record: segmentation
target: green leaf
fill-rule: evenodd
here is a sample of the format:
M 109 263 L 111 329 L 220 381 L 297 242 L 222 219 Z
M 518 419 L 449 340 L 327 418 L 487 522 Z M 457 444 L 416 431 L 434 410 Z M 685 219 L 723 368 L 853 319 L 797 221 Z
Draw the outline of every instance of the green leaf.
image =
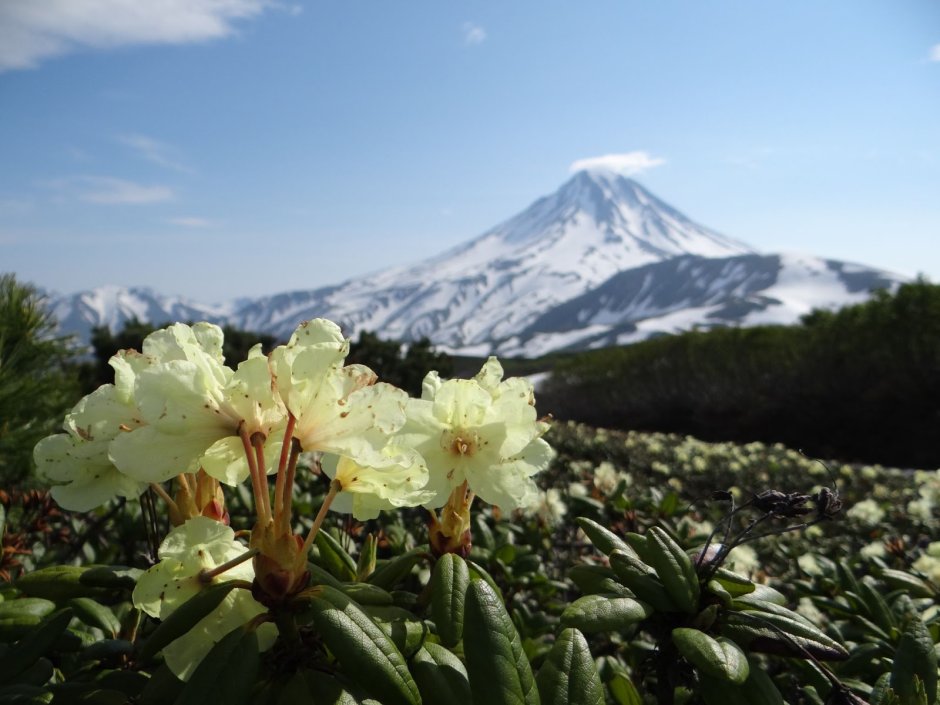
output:
M 474 560 L 471 559 L 466 561 L 469 570 L 471 582 L 480 581 L 484 581 L 502 600 L 502 592 L 493 578 L 485 568 Z
M 376 566 L 377 544 L 374 535 L 370 533 L 361 547 L 357 563 L 357 581 L 365 581 L 374 571 Z
M 417 705 L 420 701 L 420 695 L 403 657 L 391 639 L 348 597 L 339 591 L 327 586 L 320 586 L 307 591 L 313 621 L 319 635 L 340 664 L 345 672 L 362 685 L 363 689 L 389 705 Z
M 867 576 L 858 583 L 860 590 L 860 596 L 863 601 L 872 620 L 885 632 L 889 633 L 897 626 L 895 618 L 890 608 L 880 593 L 875 580 Z
M 869 698 L 870 705 L 901 705 L 900 699 L 889 685 L 891 673 L 884 673 L 876 681 Z
M 769 675 L 759 664 L 751 663 L 749 669 L 749 675 L 743 684 L 734 684 L 725 679 L 702 675 L 699 681 L 700 693 L 706 705 L 786 705 L 785 701 Z
M 625 672 L 617 671 L 608 683 L 608 688 L 617 705 L 643 705 L 643 702 L 636 688 Z
M 140 694 L 139 705 L 165 705 L 175 701 L 183 686 L 183 682 L 176 677 L 165 663 L 153 670 L 149 681 Z
M 352 582 L 356 580 L 357 574 L 357 564 L 336 538 L 331 535 L 329 531 L 323 530 L 317 533 L 315 540 L 319 553 L 318 562 L 339 580 Z
M 652 608 L 648 605 L 631 598 L 600 594 L 581 597 L 566 607 L 561 616 L 560 620 L 562 627 L 573 627 L 587 633 L 606 632 L 611 631 L 618 632 L 648 617 L 652 612 Z
M 346 583 L 340 584 L 339 589 L 361 605 L 389 605 L 393 604 L 393 596 L 385 590 L 375 585 L 368 583 L 356 582 L 354 583 Z
M 260 664 L 260 657 L 257 633 L 252 629 L 239 627 L 223 637 L 201 661 L 180 694 L 175 705 L 204 705 L 208 702 L 217 702 L 229 705 L 241 705 L 252 701 L 252 690 L 258 675 Z
M 25 635 L 5 656 L 0 666 L 0 683 L 8 681 L 32 666 L 53 647 L 66 629 L 73 615 L 72 611 L 67 608 L 55 613 L 46 618 L 39 627 Z
M 54 565 L 22 575 L 16 582 L 16 586 L 23 594 L 36 598 L 43 598 L 57 602 L 61 602 L 76 597 L 101 597 L 111 594 L 115 590 L 100 585 L 87 583 L 82 580 L 83 576 L 95 568 L 67 565 Z
M 610 563 L 619 581 L 633 593 L 640 600 L 650 605 L 656 612 L 678 612 L 678 607 L 667 592 L 663 584 L 652 567 L 628 554 L 615 549 L 610 556 Z
M 467 589 L 470 581 L 469 569 L 463 559 L 454 554 L 445 554 L 435 564 L 431 580 L 431 615 L 443 644 L 449 647 L 455 646 L 462 639 L 464 624 L 464 606 Z
M 808 624 L 802 617 L 754 610 L 745 610 L 737 612 L 732 611 L 725 614 L 722 633 L 750 651 L 760 653 L 767 653 L 785 656 L 805 657 L 804 650 L 820 660 L 843 660 L 848 657 L 848 653 L 843 646 L 814 626 Z
M 936 590 L 926 582 L 920 578 L 904 571 L 891 569 L 882 569 L 880 576 L 892 589 L 902 589 L 908 592 L 912 596 L 916 598 L 932 598 L 936 596 Z
M 651 527 L 647 533 L 647 544 L 649 551 L 649 559 L 669 595 L 681 610 L 690 613 L 697 612 L 700 593 L 700 587 L 696 570 L 689 555 L 664 531 L 658 527 Z
M 604 691 L 592 656 L 584 636 L 576 629 L 569 628 L 562 631 L 548 655 L 539 672 L 536 681 L 541 701 L 544 705 L 604 705 Z
M 422 647 L 430 633 L 429 627 L 425 622 L 412 619 L 403 619 L 390 622 L 377 622 L 378 626 L 389 636 L 404 658 L 409 659 Z
M 578 587 L 581 592 L 586 594 L 604 592 L 608 591 L 602 581 L 613 579 L 616 575 L 612 569 L 606 566 L 587 564 L 579 564 L 573 566 L 569 569 L 567 574 L 569 579 Z
M 722 567 L 716 571 L 712 579 L 717 582 L 730 594 L 734 597 L 738 597 L 749 594 L 754 593 L 756 589 L 756 584 L 747 578 Z
M 368 578 L 369 583 L 387 590 L 392 590 L 407 576 L 411 573 L 412 569 L 428 555 L 427 548 L 417 548 L 385 562 L 377 564 L 375 571 Z
M 27 597 L 14 600 L 10 600 L 0 603 L 0 620 L 13 620 L 24 617 L 35 617 L 42 618 L 52 613 L 56 608 L 56 604 L 52 601 L 41 598 Z
M 938 664 L 937 655 L 930 632 L 919 618 L 911 620 L 898 641 L 890 682 L 891 687 L 901 699 L 902 703 L 913 697 L 915 690 L 915 676 L 921 679 L 928 703 L 934 703 L 937 696 L 937 672 Z
M 578 517 L 576 521 L 593 545 L 597 549 L 607 556 L 615 550 L 620 550 L 627 553 L 632 553 L 636 555 L 634 550 L 624 541 L 618 536 L 605 527 L 594 521 L 585 517 Z
M 187 633 L 201 620 L 215 609 L 235 587 L 235 581 L 227 582 L 209 585 L 183 604 L 160 623 L 141 648 L 139 657 L 143 662 L 150 659 L 166 646 Z
M 421 694 L 423 705 L 452 705 L 470 703 L 472 699 L 470 687 L 466 669 L 460 659 L 444 647 L 433 643 L 426 643 L 414 656 L 411 663 L 411 670 Z
M 465 604 L 464 647 L 473 700 L 476 705 L 539 705 L 539 697 L 530 665 L 523 649 L 520 637 L 500 598 L 485 580 L 474 580 L 469 585 Z
M 748 662 L 745 654 L 737 644 L 723 637 L 715 639 L 701 631 L 689 628 L 675 628 L 672 632 L 672 640 L 682 655 L 702 674 L 739 684 L 744 682 L 749 674 Z
M 69 605 L 74 611 L 76 616 L 88 626 L 97 627 L 111 637 L 116 637 L 120 631 L 121 627 L 120 622 L 111 609 L 87 597 L 80 597 L 69 600 Z

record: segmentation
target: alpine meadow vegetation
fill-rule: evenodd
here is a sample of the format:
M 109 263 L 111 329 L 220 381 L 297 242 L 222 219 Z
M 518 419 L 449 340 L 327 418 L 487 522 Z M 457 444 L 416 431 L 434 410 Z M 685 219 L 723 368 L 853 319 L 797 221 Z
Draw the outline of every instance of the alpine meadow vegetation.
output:
M 684 435 L 617 431 L 551 419 L 528 379 L 508 376 L 494 356 L 468 379 L 447 378 L 447 370 L 427 369 L 419 386 L 410 371 L 390 385 L 358 356 L 335 323 L 320 318 L 300 324 L 285 345 L 249 345 L 234 365 L 226 353 L 226 332 L 212 323 L 176 324 L 146 332 L 138 349 L 118 349 L 108 361 L 114 375 L 68 409 L 59 427 L 44 418 L 33 448 L 36 477 L 50 493 L 5 488 L 0 497 L 0 703 L 297 703 L 637 705 L 769 703 L 931 705 L 937 701 L 940 604 L 940 472 L 814 460 L 776 443 L 709 443 Z M 439 361 L 425 344 L 411 360 Z M 400 364 L 408 354 L 386 350 Z

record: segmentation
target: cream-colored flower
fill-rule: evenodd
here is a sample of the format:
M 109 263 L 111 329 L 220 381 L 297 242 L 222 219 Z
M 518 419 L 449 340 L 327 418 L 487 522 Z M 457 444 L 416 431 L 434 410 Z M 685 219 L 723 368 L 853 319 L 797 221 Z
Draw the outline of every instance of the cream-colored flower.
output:
M 885 512 L 876 501 L 870 499 L 866 499 L 856 503 L 846 512 L 846 516 L 859 522 L 865 526 L 870 527 L 878 525 L 884 518 Z
M 235 539 L 232 528 L 206 517 L 195 517 L 170 532 L 159 549 L 160 562 L 141 575 L 132 595 L 134 605 L 156 619 L 165 619 L 206 585 L 199 578 L 200 572 L 211 570 L 246 553 L 247 547 Z M 200 621 L 187 633 L 163 649 L 165 662 L 177 677 L 187 680 L 214 645 L 228 633 L 268 610 L 256 601 L 247 589 L 233 589 L 220 605 Z M 246 561 L 228 569 L 213 581 L 243 580 L 250 582 L 254 577 L 252 562 Z M 263 624 L 257 631 L 262 650 L 270 648 L 276 637 L 276 629 L 273 624 Z
M 347 457 L 328 455 L 323 458 L 321 465 L 326 475 L 340 484 L 340 489 L 329 509 L 342 513 L 351 513 L 357 520 L 364 521 L 377 517 L 380 511 L 421 505 L 433 499 L 433 493 L 424 489 L 428 479 L 428 471 L 422 458 L 413 450 L 391 445 L 383 450 L 385 461 L 382 465 L 362 465 Z
M 222 331 L 215 325 L 202 323 L 191 327 L 178 324 L 152 334 L 144 341 L 144 350 L 160 356 L 161 363 L 150 367 L 137 377 L 135 395 L 144 425 L 115 439 L 110 450 L 112 460 L 122 472 L 143 481 L 161 482 L 183 472 L 195 473 L 201 467 L 212 477 L 231 485 L 244 481 L 250 473 L 240 432 L 250 436 L 260 434 L 267 468 L 271 468 L 280 454 L 286 410 L 274 390 L 267 360 L 258 345 L 254 347 L 235 372 L 222 363 Z
M 550 488 L 542 492 L 540 490 L 537 502 L 524 510 L 528 514 L 536 516 L 543 525 L 550 527 L 560 522 L 567 513 L 567 507 L 562 498 L 561 492 L 555 488 Z
M 79 511 L 88 511 L 116 497 L 136 498 L 146 488 L 146 484 L 119 471 L 109 458 L 109 449 L 114 439 L 143 424 L 133 394 L 136 377 L 154 363 L 153 358 L 131 351 L 121 351 L 108 362 L 115 371 L 115 383 L 104 385 L 78 402 L 65 419 L 64 426 L 66 432 L 46 437 L 37 444 L 34 453 L 38 477 L 53 484 L 51 492 L 54 499 L 64 508 Z
M 537 489 L 531 476 L 548 467 L 555 453 L 541 437 L 548 430 L 548 424 L 538 420 L 534 404 L 534 393 L 531 383 L 521 377 L 502 380 L 503 370 L 496 358 L 491 356 L 474 379 L 441 380 L 436 372 L 429 373 L 424 380 L 422 398 L 410 400 L 407 408 L 408 420 L 398 442 L 415 448 L 425 460 L 430 473 L 428 487 L 434 494 L 434 499 L 426 504 L 430 509 L 443 506 L 453 491 L 466 482 L 470 490 L 487 502 L 509 510 L 530 504 L 537 499 Z
M 363 365 L 342 366 L 349 346 L 337 325 L 324 319 L 316 319 L 302 324 L 294 333 L 287 345 L 278 347 L 271 353 L 271 363 L 277 391 L 296 421 L 294 435 L 305 451 L 320 451 L 346 457 L 362 464 L 380 466 L 387 461 L 382 452 L 391 437 L 405 422 L 406 393 L 388 384 L 378 383 L 375 373 Z

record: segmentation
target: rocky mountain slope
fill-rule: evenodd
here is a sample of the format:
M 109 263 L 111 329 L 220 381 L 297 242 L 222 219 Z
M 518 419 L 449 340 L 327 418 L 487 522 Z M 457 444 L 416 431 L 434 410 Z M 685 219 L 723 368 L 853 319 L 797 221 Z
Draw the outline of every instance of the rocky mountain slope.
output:
M 903 278 L 877 269 L 806 256 L 759 254 L 747 245 L 700 226 L 632 180 L 607 172 L 582 170 L 553 193 L 536 201 L 522 212 L 467 243 L 410 266 L 389 269 L 328 287 L 209 306 L 141 289 L 106 287 L 54 300 L 54 309 L 63 330 L 86 338 L 93 325 L 108 325 L 116 330 L 131 316 L 158 323 L 175 320 L 208 320 L 287 337 L 301 320 L 322 316 L 336 321 L 354 338 L 362 329 L 407 341 L 427 336 L 442 349 L 461 354 L 539 355 L 549 351 L 619 344 L 698 326 L 792 323 L 814 307 L 835 307 L 865 299 L 871 289 L 895 286 Z

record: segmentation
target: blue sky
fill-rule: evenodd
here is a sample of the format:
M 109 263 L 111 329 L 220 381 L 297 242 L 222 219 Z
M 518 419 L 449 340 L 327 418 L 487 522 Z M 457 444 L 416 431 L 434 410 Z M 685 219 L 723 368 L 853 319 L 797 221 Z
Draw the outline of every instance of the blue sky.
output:
M 481 233 L 562 184 L 578 160 L 619 153 L 635 178 L 694 220 L 765 251 L 804 251 L 940 280 L 940 3 L 932 0 L 793 2 L 592 0 L 588 2 L 392 0 L 311 2 L 252 0 L 167 0 L 158 4 L 127 0 L 5 0 L 0 6 L 0 269 L 52 290 L 70 292 L 106 284 L 143 285 L 208 302 L 322 286 L 392 265 L 416 261 Z

